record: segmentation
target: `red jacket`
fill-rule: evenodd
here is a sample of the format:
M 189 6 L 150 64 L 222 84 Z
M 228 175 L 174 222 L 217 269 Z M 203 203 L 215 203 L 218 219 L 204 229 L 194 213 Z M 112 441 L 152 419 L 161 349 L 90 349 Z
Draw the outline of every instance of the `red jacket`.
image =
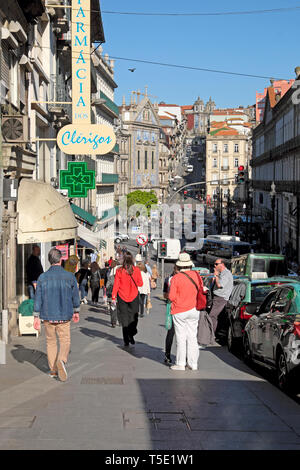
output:
M 175 314 L 185 312 L 190 310 L 196 307 L 197 297 L 198 292 L 191 280 L 186 277 L 183 273 L 178 273 L 172 277 L 169 294 L 169 299 L 172 303 L 171 310 L 171 314 Z M 187 271 L 186 273 L 191 277 L 201 291 L 203 291 L 203 283 L 201 278 L 196 271 Z
M 143 284 L 140 268 L 133 266 L 133 273 L 131 277 L 126 270 L 121 267 L 116 270 L 116 272 L 112 294 L 112 300 L 115 300 L 118 294 L 120 298 L 126 302 L 131 302 L 137 297 L 138 293 L 138 288 L 136 287 L 141 287 Z

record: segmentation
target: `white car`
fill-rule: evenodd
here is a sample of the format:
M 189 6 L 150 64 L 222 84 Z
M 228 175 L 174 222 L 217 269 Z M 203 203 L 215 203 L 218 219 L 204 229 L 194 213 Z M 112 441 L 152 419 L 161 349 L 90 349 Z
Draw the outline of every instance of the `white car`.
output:
M 122 234 L 118 232 L 116 233 L 115 234 L 115 243 L 119 244 L 120 243 L 123 241 L 128 240 L 129 240 L 129 236 L 128 235 L 123 233 L 124 234 Z
M 194 168 L 193 165 L 188 165 L 186 169 L 186 171 L 190 173 L 193 172 Z

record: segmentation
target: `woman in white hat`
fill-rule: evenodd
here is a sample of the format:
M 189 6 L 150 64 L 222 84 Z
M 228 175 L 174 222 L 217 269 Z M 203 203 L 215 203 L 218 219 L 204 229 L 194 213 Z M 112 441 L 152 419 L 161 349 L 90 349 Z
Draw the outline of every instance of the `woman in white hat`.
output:
M 189 369 L 194 370 L 198 370 L 198 363 L 199 351 L 197 339 L 197 333 L 199 317 L 199 312 L 196 307 L 198 291 L 203 292 L 203 285 L 202 280 L 196 271 L 190 270 L 194 266 L 188 253 L 180 253 L 179 258 L 175 265 L 179 268 L 179 273 L 174 276 L 170 286 L 169 299 L 172 303 L 171 310 L 172 318 L 174 323 L 177 348 L 175 365 L 169 367 L 173 370 L 185 370 L 186 364 Z

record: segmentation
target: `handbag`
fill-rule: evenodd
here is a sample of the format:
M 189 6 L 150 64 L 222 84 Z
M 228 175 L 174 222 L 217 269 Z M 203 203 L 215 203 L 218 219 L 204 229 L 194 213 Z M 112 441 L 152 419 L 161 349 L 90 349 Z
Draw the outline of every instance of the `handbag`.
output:
M 170 330 L 172 327 L 173 319 L 172 321 L 171 308 L 171 302 L 167 302 L 165 318 L 165 326 L 166 330 Z
M 149 296 L 147 299 L 146 307 L 148 310 L 152 308 L 152 304 Z
M 180 272 L 190 279 L 192 283 L 193 283 L 197 290 L 196 304 L 196 308 L 198 311 L 205 310 L 206 308 L 207 302 L 207 298 L 203 291 L 203 282 L 199 274 L 196 275 L 199 277 L 200 287 L 201 285 L 202 289 L 199 289 L 197 285 L 193 279 L 186 273 L 184 272 Z
M 151 279 L 150 283 L 151 289 L 156 289 L 157 286 L 156 281 L 157 280 Z

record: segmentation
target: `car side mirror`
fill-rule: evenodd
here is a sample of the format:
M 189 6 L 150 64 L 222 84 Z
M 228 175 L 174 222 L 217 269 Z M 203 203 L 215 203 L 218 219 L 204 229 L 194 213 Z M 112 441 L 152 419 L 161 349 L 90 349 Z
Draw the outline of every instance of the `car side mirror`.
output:
M 272 307 L 272 311 L 273 310 L 283 311 L 285 309 L 286 305 L 286 303 L 284 302 L 275 302 Z

